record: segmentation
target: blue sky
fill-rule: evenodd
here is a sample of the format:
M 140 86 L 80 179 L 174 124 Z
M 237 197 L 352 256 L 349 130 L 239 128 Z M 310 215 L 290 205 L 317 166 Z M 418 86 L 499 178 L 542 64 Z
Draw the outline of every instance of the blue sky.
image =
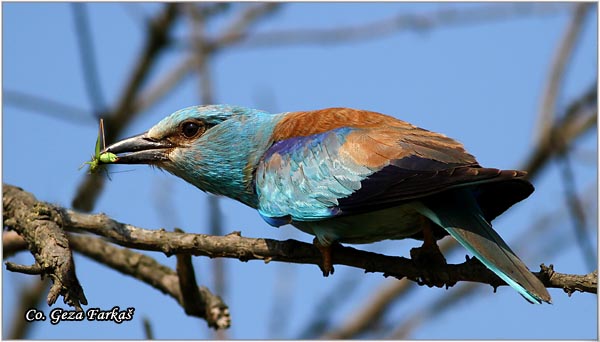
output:
M 255 107 L 275 112 L 316 109 L 339 106 L 367 109 L 389 114 L 427 129 L 440 132 L 461 141 L 484 167 L 515 168 L 522 164 L 533 145 L 537 113 L 554 52 L 571 15 L 565 10 L 543 15 L 522 16 L 498 21 L 438 27 L 421 31 L 404 31 L 371 40 L 334 44 L 302 44 L 273 47 L 238 46 L 219 52 L 213 63 L 215 102 Z M 40 96 L 84 109 L 79 121 L 57 119 L 42 110 L 34 111 L 13 105 L 4 98 L 2 107 L 3 181 L 31 191 L 38 199 L 68 207 L 85 172 L 77 169 L 91 155 L 98 130 L 85 90 L 70 3 L 3 3 L 3 90 L 14 90 Z M 319 312 L 315 307 L 342 289 L 353 287 L 331 316 L 335 327 L 349 319 L 389 279 L 339 265 L 333 277 L 323 278 L 317 266 L 227 260 L 227 293 L 223 296 L 232 313 L 233 324 L 228 333 L 231 338 L 297 338 Z M 554 305 L 531 306 L 507 286 L 493 293 L 490 286 L 479 285 L 476 293 L 415 329 L 410 338 L 437 339 L 597 339 L 597 296 L 578 293 L 569 298 L 559 289 L 550 289 Z M 134 320 L 125 324 L 77 322 L 52 325 L 48 322 L 37 323 L 31 338 L 122 339 L 143 338 L 142 317 L 149 317 L 157 338 L 209 338 L 213 336 L 205 323 L 186 316 L 180 306 L 170 298 L 143 284 L 76 254 L 77 272 L 91 307 L 109 309 L 116 305 L 136 308 Z M 189 232 L 208 233 L 207 195 L 166 173 L 144 166 L 123 166 L 112 175 L 93 212 L 103 212 L 120 221 L 151 229 L 180 227 Z M 537 192 L 494 222 L 496 228 L 534 271 L 540 263 L 553 264 L 559 272 L 581 274 L 589 272 L 576 245 L 570 221 L 564 208 L 563 187 L 557 162 L 553 162 L 534 182 Z M 156 14 L 159 4 L 89 4 L 88 9 L 102 88 L 109 105 L 114 105 L 143 42 L 142 22 L 130 13 Z M 384 19 L 399 13 L 426 14 L 445 9 L 475 8 L 492 4 L 380 3 L 289 3 L 254 27 L 253 31 L 353 26 Z M 593 83 L 597 76 L 597 18 L 595 9 L 588 17 L 558 96 L 559 112 Z M 313 238 L 287 226 L 276 230 L 265 223 L 255 211 L 229 199 L 220 200 L 226 233 L 239 229 L 244 236 L 309 241 Z M 578 139 L 572 159 L 579 194 L 594 194 L 586 205 L 591 213 L 588 235 L 596 247 L 597 130 Z M 167 97 L 138 116 L 123 135 L 139 134 L 175 110 L 199 103 L 198 78 L 188 77 Z M 459 289 L 458 285 L 450 290 L 419 287 L 397 302 L 382 322 L 392 331 L 414 312 Z M 33 277 L 3 271 L 3 329 L 6 335 L 19 288 L 33 281 Z M 386 254 L 407 256 L 416 241 L 388 241 L 356 247 Z M 146 86 L 157 79 L 182 58 L 182 49 L 163 53 Z M 556 215 L 543 235 L 529 241 L 516 240 L 542 216 L 552 213 Z M 211 285 L 211 259 L 194 258 L 200 283 Z M 213 23 L 208 32 L 217 32 L 232 19 L 227 15 Z M 175 260 L 158 253 L 148 253 L 161 262 L 174 268 Z M 273 309 L 279 301 L 285 304 L 278 323 L 273 323 Z M 183 19 L 174 32 L 185 39 L 189 22 Z M 31 264 L 31 255 L 21 252 L 12 261 Z M 450 261 L 460 262 L 466 253 L 462 250 L 449 256 Z M 165 215 L 165 206 L 176 209 Z M 276 335 L 268 328 L 277 324 Z M 46 304 L 38 308 L 49 312 Z

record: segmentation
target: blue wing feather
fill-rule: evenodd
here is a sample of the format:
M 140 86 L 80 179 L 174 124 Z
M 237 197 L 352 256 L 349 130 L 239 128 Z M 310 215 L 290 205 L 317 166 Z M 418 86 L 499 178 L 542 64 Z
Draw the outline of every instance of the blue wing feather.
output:
M 340 147 L 344 143 L 345 135 L 352 129 L 346 128 L 340 128 L 328 132 L 302 137 L 296 137 L 276 143 L 266 152 L 264 160 L 259 164 L 256 173 L 256 190 L 259 204 L 258 209 L 262 216 L 272 218 L 291 216 L 294 220 L 303 221 L 320 220 L 339 215 L 338 199 L 347 197 L 360 188 L 361 182 L 369 175 L 373 173 L 369 168 L 359 165 L 339 154 Z

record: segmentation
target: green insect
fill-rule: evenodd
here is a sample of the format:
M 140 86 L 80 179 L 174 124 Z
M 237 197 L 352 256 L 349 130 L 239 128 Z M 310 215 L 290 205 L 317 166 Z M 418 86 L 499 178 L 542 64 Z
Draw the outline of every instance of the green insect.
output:
M 89 164 L 89 173 L 92 174 L 97 172 L 99 168 L 106 168 L 101 164 L 109 164 L 114 162 L 119 158 L 115 154 L 108 152 L 100 153 L 101 145 L 104 149 L 105 147 L 104 130 L 103 119 L 100 119 L 99 133 L 98 137 L 96 141 L 95 150 L 95 154 L 92 156 L 90 161 L 85 162 L 81 165 L 79 169 L 83 168 L 85 164 Z

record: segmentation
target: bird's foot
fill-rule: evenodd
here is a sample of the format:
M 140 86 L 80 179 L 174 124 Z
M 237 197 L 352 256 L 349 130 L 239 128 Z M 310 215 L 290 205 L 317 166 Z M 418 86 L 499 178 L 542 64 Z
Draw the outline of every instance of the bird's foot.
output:
M 418 282 L 421 285 L 426 285 L 430 287 L 444 287 L 447 282 L 441 271 L 442 267 L 447 265 L 446 259 L 440 251 L 436 244 L 434 248 L 429 245 L 424 244 L 422 247 L 414 248 L 410 250 L 411 258 L 415 263 L 423 272 L 423 274 Z
M 317 240 L 316 236 L 313 241 L 313 245 L 320 251 L 322 258 L 322 262 L 319 266 L 323 273 L 323 276 L 326 277 L 329 275 L 334 273 L 334 269 L 332 261 L 332 250 L 331 245 L 323 245 Z
M 425 225 L 423 230 L 424 236 L 424 241 L 422 246 L 417 248 L 412 248 L 410 252 L 411 258 L 417 265 L 420 268 L 424 271 L 424 275 L 420 279 L 419 284 L 430 286 L 443 287 L 446 283 L 441 274 L 440 269 L 447 265 L 446 259 L 441 252 L 433 235 L 432 231 L 428 225 Z
M 412 248 L 410 252 L 411 258 L 414 262 L 422 266 L 429 268 L 433 268 L 443 266 L 447 264 L 446 260 L 444 256 L 438 248 L 437 244 L 433 246 L 424 244 L 420 247 Z

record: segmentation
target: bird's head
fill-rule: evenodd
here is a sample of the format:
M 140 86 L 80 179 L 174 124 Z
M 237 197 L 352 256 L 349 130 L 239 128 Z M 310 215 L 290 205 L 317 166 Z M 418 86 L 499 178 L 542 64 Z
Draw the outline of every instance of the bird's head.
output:
M 253 205 L 251 181 L 253 168 L 269 145 L 274 116 L 262 111 L 241 107 L 225 105 L 209 105 L 189 107 L 178 111 L 165 118 L 146 132 L 117 142 L 105 148 L 103 152 L 109 152 L 118 156 L 113 164 L 148 164 L 164 169 L 203 190 L 237 199 L 249 205 Z

